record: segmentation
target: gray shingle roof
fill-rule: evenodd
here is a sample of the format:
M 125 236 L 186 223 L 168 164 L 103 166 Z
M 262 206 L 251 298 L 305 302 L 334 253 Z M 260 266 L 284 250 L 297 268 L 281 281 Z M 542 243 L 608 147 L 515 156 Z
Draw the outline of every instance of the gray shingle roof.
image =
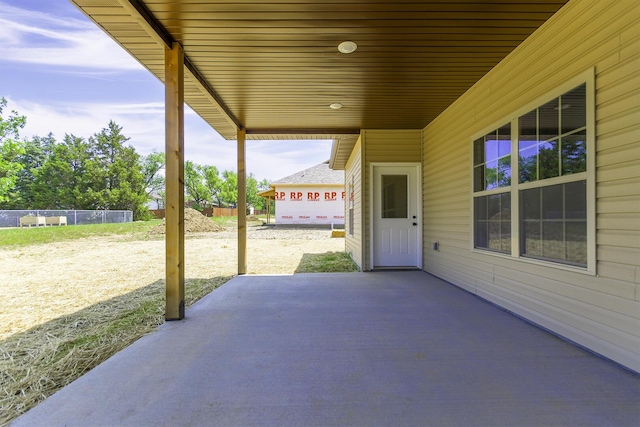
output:
M 271 182 L 270 185 L 273 186 L 285 184 L 289 185 L 320 184 L 327 184 L 344 185 L 344 170 L 333 170 L 329 168 L 329 162 L 327 161 L 317 165 L 306 169 L 281 179 Z

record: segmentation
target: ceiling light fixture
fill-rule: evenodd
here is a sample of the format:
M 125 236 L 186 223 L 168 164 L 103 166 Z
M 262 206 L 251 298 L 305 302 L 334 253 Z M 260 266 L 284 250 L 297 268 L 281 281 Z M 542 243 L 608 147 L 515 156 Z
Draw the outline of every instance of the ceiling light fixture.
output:
M 357 50 L 357 46 L 358 47 L 356 43 L 352 41 L 344 41 L 338 45 L 338 51 L 344 54 L 348 54 L 352 53 Z
M 338 110 L 342 108 L 342 104 L 338 103 L 333 103 L 329 106 L 331 109 Z

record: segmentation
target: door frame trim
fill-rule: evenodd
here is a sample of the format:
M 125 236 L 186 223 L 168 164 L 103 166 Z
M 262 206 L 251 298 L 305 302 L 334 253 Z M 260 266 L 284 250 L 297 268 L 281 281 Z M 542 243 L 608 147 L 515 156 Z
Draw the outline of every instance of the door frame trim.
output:
M 374 270 L 374 203 L 374 191 L 375 177 L 374 173 L 376 167 L 414 167 L 416 171 L 417 185 L 416 191 L 417 193 L 417 214 L 418 218 L 417 255 L 417 268 L 422 270 L 423 254 L 423 217 L 422 212 L 423 208 L 422 201 L 422 174 L 420 162 L 370 162 L 368 171 L 369 175 L 369 207 L 368 211 L 369 219 L 369 255 L 368 270 Z

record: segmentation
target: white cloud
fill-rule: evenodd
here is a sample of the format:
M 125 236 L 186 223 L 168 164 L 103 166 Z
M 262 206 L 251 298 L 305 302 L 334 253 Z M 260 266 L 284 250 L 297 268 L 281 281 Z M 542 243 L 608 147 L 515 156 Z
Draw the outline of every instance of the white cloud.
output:
M 112 120 L 123 127 L 123 132 L 139 154 L 145 155 L 153 150 L 164 151 L 164 106 L 162 102 L 96 102 L 100 97 L 100 77 L 118 73 L 118 79 L 132 79 L 131 74 L 124 71 L 144 69 L 94 24 L 87 19 L 35 11 L 10 5 L 0 1 L 0 42 L 3 46 L 1 61 L 46 66 L 47 73 L 81 74 L 92 77 L 94 88 L 85 95 L 76 88 L 66 91 L 63 85 L 68 83 L 56 82 L 57 93 L 65 93 L 65 98 L 54 101 L 44 101 L 37 91 L 28 94 L 12 93 L 9 98 L 7 111 L 14 110 L 27 117 L 27 124 L 21 135 L 29 139 L 35 135 L 44 136 L 51 132 L 59 142 L 67 133 L 86 138 L 98 132 Z M 247 141 L 247 171 L 261 179 L 276 180 L 317 164 L 329 158 L 331 141 Z M 236 170 L 236 142 L 225 140 L 189 108 L 185 107 L 185 159 L 201 164 L 214 165 L 221 170 Z M 109 93 L 109 99 L 142 99 L 136 93 Z
M 162 149 L 164 145 L 164 108 L 162 104 L 133 104 L 103 103 L 99 104 L 78 102 L 70 103 L 50 103 L 46 105 L 28 101 L 16 101 L 8 98 L 8 108 L 17 110 L 20 114 L 27 117 L 27 124 L 21 133 L 25 137 L 29 138 L 35 135 L 44 136 L 51 132 L 60 141 L 66 133 L 81 137 L 87 138 L 107 126 L 109 120 L 113 120 L 119 125 L 123 127 L 123 133 L 132 139 L 130 141 L 142 155 L 154 149 Z
M 142 70 L 141 65 L 91 22 L 67 17 L 64 18 L 12 6 L 0 2 L 2 13 L 0 17 L 0 42 L 3 46 L 2 61 L 88 69 L 98 69 L 107 71 L 128 70 Z

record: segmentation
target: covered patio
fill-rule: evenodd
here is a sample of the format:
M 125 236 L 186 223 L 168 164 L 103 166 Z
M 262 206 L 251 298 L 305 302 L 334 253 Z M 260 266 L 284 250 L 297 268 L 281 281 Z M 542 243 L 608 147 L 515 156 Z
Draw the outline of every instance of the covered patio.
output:
M 506 425 L 637 426 L 640 422 L 640 378 L 615 364 L 587 352 L 451 284 L 419 270 L 366 273 L 236 277 L 192 307 L 184 320 L 168 323 L 116 355 L 15 421 L 11 426 L 107 426 L 215 425 L 226 426 L 279 425 L 313 426 L 356 425 L 412 426 L 419 425 Z

